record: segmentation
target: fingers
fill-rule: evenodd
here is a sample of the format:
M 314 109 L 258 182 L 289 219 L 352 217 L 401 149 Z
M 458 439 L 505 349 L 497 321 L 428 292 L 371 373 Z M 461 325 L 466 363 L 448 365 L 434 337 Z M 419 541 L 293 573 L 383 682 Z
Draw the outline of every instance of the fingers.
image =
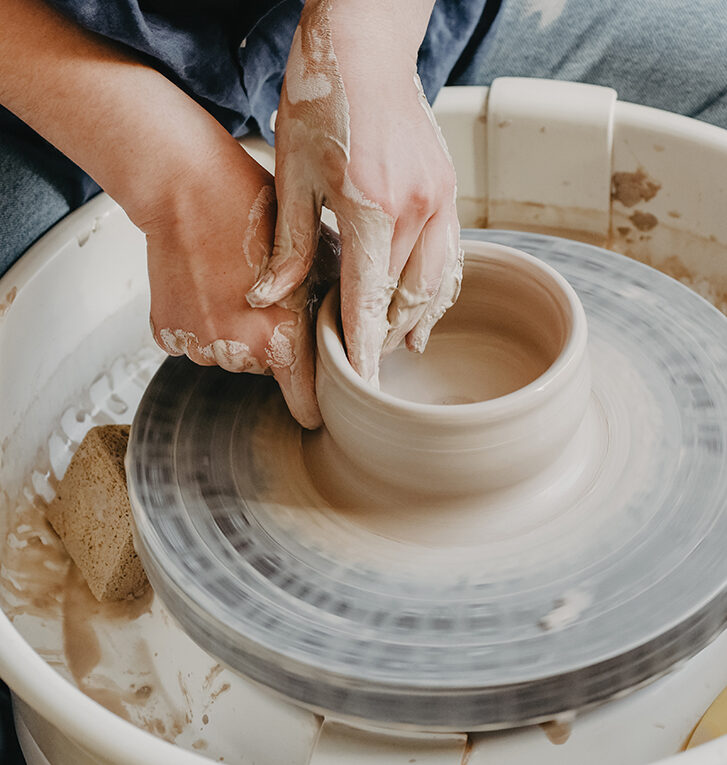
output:
M 218 339 L 201 349 L 212 358 L 212 362 L 228 372 L 262 374 L 266 370 L 252 352 L 248 344 L 236 340 Z M 198 362 L 190 356 L 194 362 Z
M 439 288 L 446 263 L 448 229 L 450 224 L 449 215 L 439 212 L 432 216 L 422 229 L 402 272 L 388 312 L 389 329 L 383 349 L 384 353 L 394 350 L 419 321 Z
M 180 329 L 163 328 L 157 332 L 150 317 L 152 333 L 157 344 L 165 352 L 174 357 L 186 355 L 194 362 L 203 366 L 211 366 L 217 364 L 209 349 L 200 347 L 195 333 Z
M 306 283 L 308 288 L 307 301 L 311 314 L 315 315 L 318 306 L 327 293 L 331 285 L 340 279 L 340 258 L 341 246 L 338 234 L 321 222 L 320 236 L 318 244 L 317 253 Z
M 291 414 L 305 429 L 316 429 L 323 423 L 315 394 L 315 358 L 312 323 L 307 312 L 301 311 L 295 319 L 283 322 L 275 326 L 266 348 L 266 354 L 269 367 L 279 385 Z
M 341 314 L 343 330 L 349 360 L 353 367 L 365 381 L 378 385 L 379 360 L 388 328 L 387 313 L 396 282 L 389 273 L 390 252 L 394 228 L 394 218 L 379 210 L 367 209 L 365 215 L 360 215 L 355 218 L 339 219 L 339 227 L 341 231 Z
M 407 345 L 409 349 L 420 353 L 424 351 L 432 329 L 437 322 L 454 303 L 458 297 L 461 285 L 463 262 L 463 252 L 460 247 L 459 238 L 459 224 L 455 206 L 452 205 L 447 221 L 446 230 L 445 264 L 438 290 L 427 306 L 421 317 L 414 328 L 406 336 Z
M 318 245 L 320 224 L 320 206 L 313 196 L 300 195 L 294 186 L 292 193 L 278 197 L 278 212 L 273 250 L 265 268 L 257 281 L 247 293 L 247 301 L 252 308 L 267 307 L 287 297 L 301 285 L 312 266 Z

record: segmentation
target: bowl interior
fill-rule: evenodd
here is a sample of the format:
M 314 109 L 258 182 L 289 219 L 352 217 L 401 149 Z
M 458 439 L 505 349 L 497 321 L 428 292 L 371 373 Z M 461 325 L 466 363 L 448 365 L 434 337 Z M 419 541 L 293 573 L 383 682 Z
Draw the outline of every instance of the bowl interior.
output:
M 460 405 L 492 400 L 514 392 L 534 382 L 553 365 L 565 348 L 573 326 L 573 314 L 568 296 L 562 285 L 546 267 L 533 259 L 498 250 L 478 257 L 466 259 L 462 289 L 459 299 L 436 326 L 424 354 L 409 353 L 403 345 L 384 358 L 381 365 L 380 382 L 382 392 L 403 400 L 432 405 Z

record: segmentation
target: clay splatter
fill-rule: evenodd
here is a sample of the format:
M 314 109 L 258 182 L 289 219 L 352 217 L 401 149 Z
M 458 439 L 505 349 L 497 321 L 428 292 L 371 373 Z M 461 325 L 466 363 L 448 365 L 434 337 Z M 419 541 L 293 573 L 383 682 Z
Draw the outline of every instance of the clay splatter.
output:
M 571 724 L 567 722 L 561 722 L 554 720 L 539 725 L 553 745 L 562 745 L 566 743 L 571 734 Z
M 231 686 L 229 682 L 226 682 L 217 690 L 210 695 L 212 701 L 216 700 L 219 696 L 229 690 Z
M 17 295 L 17 288 L 13 287 L 6 295 L 5 299 L 0 305 L 0 317 L 4 316 L 9 310 Z
M 658 219 L 655 215 L 637 210 L 629 218 L 635 227 L 640 231 L 648 231 L 653 229 L 658 223 Z
M 632 207 L 641 201 L 648 201 L 654 198 L 661 188 L 661 184 L 647 175 L 643 169 L 639 168 L 636 172 L 617 172 L 612 175 L 611 184 L 611 198 L 628 207 Z

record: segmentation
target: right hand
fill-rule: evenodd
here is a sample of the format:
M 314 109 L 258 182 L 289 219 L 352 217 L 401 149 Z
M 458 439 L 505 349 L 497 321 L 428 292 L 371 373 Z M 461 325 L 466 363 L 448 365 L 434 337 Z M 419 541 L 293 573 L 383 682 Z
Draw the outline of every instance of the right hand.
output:
M 279 209 L 274 252 L 264 273 L 247 297 L 252 305 L 266 307 L 297 290 L 314 263 L 321 204 L 335 212 L 341 237 L 341 317 L 349 362 L 366 381 L 378 385 L 379 357 L 405 339 L 410 350 L 423 352 L 433 326 L 457 298 L 463 271 L 455 199 L 455 172 L 442 136 L 419 82 L 416 70 L 417 52 L 431 12 L 431 3 L 379 0 L 307 0 L 290 52 L 276 125 L 276 187 Z
M 186 355 L 199 365 L 217 365 L 231 372 L 272 373 L 279 384 L 292 415 L 307 429 L 321 425 L 314 385 L 313 305 L 317 296 L 317 278 L 311 277 L 288 297 L 264 309 L 251 308 L 244 296 L 257 279 L 272 249 L 277 214 L 273 177 L 236 144 L 200 166 L 200 170 L 182 175 L 173 193 L 157 209 L 151 210 L 140 225 L 147 235 L 149 276 L 151 289 L 151 324 L 156 342 L 170 355 Z M 320 241 L 317 270 L 326 283 L 336 278 L 337 242 L 334 235 L 326 231 Z

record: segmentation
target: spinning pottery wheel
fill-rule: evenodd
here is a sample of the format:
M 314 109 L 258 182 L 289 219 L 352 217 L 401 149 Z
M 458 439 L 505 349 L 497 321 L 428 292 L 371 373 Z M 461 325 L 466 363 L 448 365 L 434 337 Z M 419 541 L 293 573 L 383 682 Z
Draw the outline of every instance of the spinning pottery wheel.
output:
M 492 734 L 377 731 L 377 725 L 360 725 L 363 730 L 338 723 L 343 705 L 324 717 L 222 667 L 167 616 L 173 598 L 156 581 L 152 610 L 118 633 L 118 624 L 94 623 L 107 663 L 84 681 L 105 694 L 116 686 L 126 699 L 130 683 L 156 683 L 147 702 L 106 709 L 81 692 L 56 661 L 64 656 L 63 623 L 26 615 L 17 618 L 0 603 L 0 673 L 12 690 L 17 729 L 28 765 L 198 765 L 223 758 L 225 762 L 330 765 L 338 762 L 430 765 L 709 765 L 726 760 L 727 737 L 677 754 L 727 683 L 727 631 L 690 659 L 709 630 L 699 625 L 695 636 L 686 627 L 689 616 L 711 613 L 706 606 L 720 561 L 699 567 L 698 576 L 670 576 L 675 618 L 663 613 L 665 591 L 658 577 L 668 569 L 682 572 L 690 543 L 681 537 L 701 538 L 708 505 L 698 499 L 679 529 L 675 514 L 658 538 L 664 541 L 666 561 L 641 558 L 637 542 L 630 541 L 641 522 L 648 545 L 656 521 L 638 514 L 630 528 L 625 516 L 612 512 L 617 494 L 571 518 L 571 502 L 559 525 L 557 508 L 563 493 L 538 505 L 537 529 L 524 546 L 525 514 L 469 505 L 461 497 L 444 503 L 434 515 L 423 503 L 408 508 L 390 492 L 378 513 L 375 505 L 358 514 L 350 495 L 377 485 L 362 473 L 341 471 L 339 452 L 329 466 L 324 433 L 306 437 L 302 448 L 296 428 L 269 448 L 231 454 L 237 476 L 250 455 L 270 481 L 256 487 L 250 498 L 258 523 L 273 532 L 284 522 L 287 538 L 309 550 L 315 538 L 332 540 L 334 520 L 341 530 L 334 541 L 318 547 L 319 560 L 335 561 L 344 556 L 360 575 L 362 559 L 384 560 L 392 573 L 383 584 L 428 575 L 439 586 L 451 580 L 453 559 L 468 574 L 469 560 L 480 550 L 479 575 L 515 579 L 522 585 L 547 554 L 565 568 L 563 582 L 539 581 L 530 617 L 516 608 L 523 601 L 515 594 L 490 600 L 497 605 L 502 632 L 522 647 L 522 672 L 513 672 L 506 683 L 537 680 L 542 689 L 546 666 L 554 667 L 544 641 L 542 672 L 524 649 L 548 638 L 567 668 L 584 669 L 596 657 L 596 671 L 608 676 L 601 659 L 615 658 L 609 687 L 626 687 L 670 662 L 653 662 L 650 652 L 659 634 L 675 648 L 673 672 L 578 715 L 559 717 L 557 726 L 525 726 Z M 492 88 L 444 88 L 434 108 L 458 169 L 458 213 L 463 227 L 532 230 L 571 239 L 575 237 L 630 255 L 682 280 L 727 313 L 727 131 L 655 109 L 616 101 L 614 92 L 572 83 L 498 79 Z M 144 237 L 103 193 L 54 228 L 0 280 L 0 355 L 12 375 L 0 375 L 0 528 L 23 523 L 28 501 L 42 505 L 51 499 L 71 455 L 90 426 L 131 422 L 151 377 L 163 359 L 148 337 L 148 289 Z M 629 444 L 635 433 L 644 436 L 629 454 L 647 459 L 642 497 L 655 497 L 654 472 L 658 472 L 662 499 L 679 483 L 674 476 L 693 449 L 687 446 L 680 458 L 676 440 L 660 439 L 653 426 L 675 409 L 663 405 L 676 397 L 684 441 L 708 440 L 708 427 L 723 427 L 724 415 L 715 410 L 709 424 L 696 433 L 699 389 L 687 380 L 661 381 L 661 389 L 649 368 L 658 365 L 653 337 L 629 319 L 639 301 L 642 317 L 652 316 L 652 295 L 667 316 L 655 323 L 670 339 L 690 334 L 688 356 L 722 360 L 722 347 L 706 352 L 693 328 L 704 311 L 648 270 L 598 250 L 598 263 L 628 270 L 619 304 L 623 320 L 616 329 L 595 323 L 591 285 L 604 277 L 579 278 L 539 248 L 547 238 L 480 230 L 476 235 L 548 258 L 576 287 L 588 314 L 594 399 L 614 408 L 637 424 L 617 432 Z M 591 576 L 630 548 L 641 563 L 637 580 L 659 598 L 641 597 L 632 620 L 616 638 L 605 628 L 584 660 L 583 625 L 597 617 L 602 628 L 606 613 L 619 601 L 627 580 L 609 595 L 606 586 L 597 590 Z M 568 452 L 577 466 L 575 491 L 596 471 L 604 434 L 594 404 L 590 411 L 590 449 L 578 449 L 578 437 Z M 323 661 L 330 674 L 315 670 L 309 653 L 289 651 L 293 662 L 264 640 L 259 654 L 271 666 L 322 679 L 322 688 L 337 668 Z M 194 610 L 203 577 L 180 579 L 174 590 L 186 597 L 177 617 L 207 625 L 206 609 Z M 575 706 L 586 685 L 558 668 L 553 678 L 561 704 L 541 705 L 545 711 Z M 397 395 L 415 356 L 388 359 L 382 374 L 382 389 Z M 553 541 L 569 528 L 581 529 L 592 553 L 580 579 L 572 576 L 586 553 L 564 542 L 552 551 Z M 146 720 L 161 718 L 169 733 L 188 708 L 191 719 L 174 742 L 149 734 Z M 24 549 L 0 549 L 0 567 L 27 578 Z M 320 626 L 325 609 L 302 592 L 298 613 Z M 559 239 L 554 255 L 575 261 L 594 250 Z M 314 484 L 308 498 L 324 493 L 328 505 L 337 507 L 327 516 L 313 503 L 301 503 L 302 488 Z M 655 391 L 657 405 L 627 395 L 641 378 Z M 246 146 L 260 162 L 272 170 L 272 152 L 255 139 Z M 665 616 L 652 634 L 639 620 L 650 609 Z M 348 663 L 341 673 L 353 692 L 371 682 L 355 683 L 357 669 Z M 271 504 L 265 492 L 299 495 L 293 504 Z M 433 519 L 440 518 L 440 561 L 432 551 Z M 270 417 L 283 417 L 284 409 L 271 388 Z M 405 521 L 414 539 L 408 544 L 391 519 Z M 450 373 L 442 382 L 479 380 L 474 374 Z M 696 493 L 672 495 L 674 512 Z M 608 485 L 636 491 L 611 471 Z M 257 645 L 232 634 L 244 655 Z M 288 486 L 277 479 L 293 466 L 296 481 Z M 492 649 L 512 660 L 515 650 L 506 643 Z M 202 646 L 215 641 L 184 624 Z M 717 491 L 718 473 L 700 487 L 705 492 Z M 721 730 L 709 714 L 699 729 Z M 420 691 L 434 697 L 434 684 L 421 681 Z M 662 469 L 648 462 L 668 450 Z M 329 478 L 346 477 L 339 494 Z M 685 637 L 680 644 L 669 635 L 673 627 Z M 417 549 L 429 545 L 425 567 Z M 476 399 L 479 390 L 461 390 L 462 396 Z M 240 557 L 227 542 L 228 561 Z M 654 293 L 628 283 L 632 276 Z M 466 692 L 453 688 L 453 696 L 466 701 Z M 692 545 L 692 555 L 703 555 L 703 545 Z M 326 623 L 346 624 L 329 614 Z M 273 673 L 269 684 L 284 687 Z M 190 558 L 189 570 L 203 570 Z
M 167 360 L 151 383 L 135 416 L 127 462 L 138 549 L 156 591 L 189 636 L 228 666 L 313 709 L 381 724 L 456 731 L 507 727 L 589 707 L 650 681 L 697 652 L 723 629 L 727 612 L 727 512 L 727 318 L 692 292 L 652 269 L 600 248 L 537 234 L 481 231 L 467 237 L 521 248 L 555 268 L 577 291 L 588 319 L 591 392 L 580 427 L 551 463 L 518 483 L 481 491 L 403 494 L 356 472 L 324 432 L 305 435 L 291 419 L 272 380 L 197 367 L 180 358 Z M 464 376 L 452 375 L 450 392 L 455 400 Z M 415 433 L 402 448 L 417 449 Z

